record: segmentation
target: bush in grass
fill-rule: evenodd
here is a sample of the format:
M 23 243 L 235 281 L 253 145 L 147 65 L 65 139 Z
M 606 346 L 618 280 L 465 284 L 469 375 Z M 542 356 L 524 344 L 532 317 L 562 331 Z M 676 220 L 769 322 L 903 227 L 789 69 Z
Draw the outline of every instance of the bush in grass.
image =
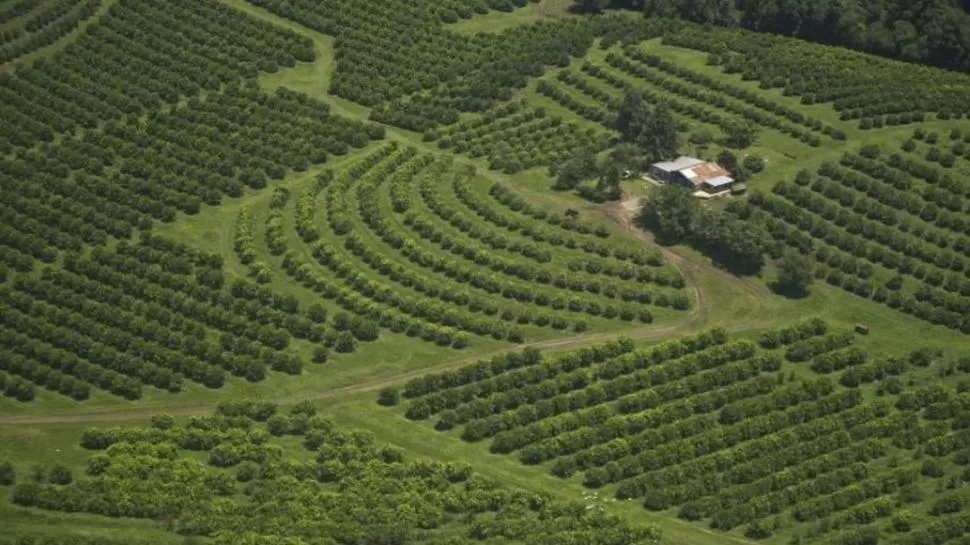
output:
M 8 461 L 0 464 L 0 486 L 9 486 L 14 484 L 16 479 L 15 469 L 11 462 Z
M 329 357 L 329 349 L 325 346 L 319 345 L 314 347 L 312 359 L 311 361 L 316 364 L 320 364 L 328 362 Z
M 382 389 L 379 394 L 378 403 L 383 406 L 395 406 L 400 404 L 400 392 L 395 388 L 389 388 Z
M 745 169 L 754 174 L 760 173 L 765 169 L 765 159 L 758 155 L 750 154 L 745 157 L 742 163 Z

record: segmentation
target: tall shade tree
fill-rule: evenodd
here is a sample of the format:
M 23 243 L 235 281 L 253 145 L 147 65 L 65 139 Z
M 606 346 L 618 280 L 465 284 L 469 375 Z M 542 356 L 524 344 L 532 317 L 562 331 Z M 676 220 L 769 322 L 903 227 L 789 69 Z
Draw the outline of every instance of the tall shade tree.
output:
M 641 227 L 652 230 L 659 240 L 665 243 L 676 243 L 688 240 L 693 230 L 693 224 L 699 213 L 699 204 L 688 189 L 672 185 L 665 185 L 642 200 L 638 222 Z
M 622 136 L 623 142 L 635 142 L 639 137 L 643 131 L 647 129 L 651 112 L 641 92 L 629 88 L 624 91 L 623 99 L 617 113 L 617 117 L 615 122 L 615 126 Z
M 578 156 L 564 163 L 559 170 L 553 188 L 559 190 L 568 190 L 576 188 L 584 180 L 593 177 L 597 172 L 596 156 L 592 150 L 586 150 Z
M 814 274 L 815 264 L 812 258 L 794 250 L 787 250 L 777 264 L 778 271 L 777 288 L 780 293 L 795 296 L 802 296 L 807 295 L 814 280 Z
M 646 125 L 637 138 L 637 144 L 650 159 L 654 161 L 671 159 L 677 156 L 678 140 L 677 126 L 670 107 L 662 101 L 653 111 Z
M 752 123 L 741 120 L 734 120 L 725 127 L 726 136 L 725 140 L 727 144 L 733 147 L 741 149 L 746 148 L 754 144 L 757 138 L 757 129 Z

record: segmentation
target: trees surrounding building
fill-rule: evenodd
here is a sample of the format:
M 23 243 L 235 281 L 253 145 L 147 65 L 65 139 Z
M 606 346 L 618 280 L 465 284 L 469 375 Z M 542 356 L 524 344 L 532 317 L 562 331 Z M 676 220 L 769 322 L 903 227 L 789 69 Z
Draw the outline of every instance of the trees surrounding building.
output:
M 709 255 L 727 268 L 740 274 L 756 274 L 764 264 L 764 256 L 771 245 L 764 230 L 739 219 L 734 215 L 702 206 L 689 190 L 676 185 L 668 184 L 654 191 L 642 201 L 638 221 L 641 226 L 654 232 L 660 242 L 667 244 L 686 243 L 694 246 Z

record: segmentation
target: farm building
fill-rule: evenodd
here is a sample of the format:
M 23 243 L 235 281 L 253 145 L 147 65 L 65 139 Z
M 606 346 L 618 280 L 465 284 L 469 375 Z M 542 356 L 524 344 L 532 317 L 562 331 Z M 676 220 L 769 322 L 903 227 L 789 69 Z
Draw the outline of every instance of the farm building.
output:
M 650 166 L 649 171 L 650 176 L 662 182 L 681 185 L 689 188 L 696 192 L 711 195 L 721 193 L 729 190 L 735 181 L 727 170 L 716 163 L 708 162 L 693 157 L 681 156 L 674 160 L 665 162 L 659 162 Z

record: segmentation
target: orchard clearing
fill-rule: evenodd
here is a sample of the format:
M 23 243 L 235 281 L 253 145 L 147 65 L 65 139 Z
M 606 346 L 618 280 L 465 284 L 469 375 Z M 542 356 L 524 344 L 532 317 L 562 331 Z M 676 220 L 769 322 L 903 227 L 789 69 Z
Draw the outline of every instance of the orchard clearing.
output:
M 613 531 L 659 530 L 662 543 L 871 543 L 959 542 L 959 535 L 938 536 L 940 520 L 963 529 L 966 390 L 970 239 L 966 103 L 970 82 L 965 76 L 793 40 L 616 15 L 573 16 L 561 0 L 479 9 L 476 2 L 393 3 L 412 20 L 411 50 L 395 45 L 394 24 L 367 38 L 361 28 L 394 20 L 393 10 L 355 8 L 329 20 L 330 2 L 204 2 L 196 6 L 129 2 L 9 2 L 0 3 L 1 30 L 35 28 L 51 41 L 12 30 L 3 46 L 9 67 L 47 60 L 2 80 L 8 133 L 2 136 L 0 267 L 4 396 L 0 400 L 0 461 L 11 460 L 20 486 L 59 463 L 72 471 L 81 514 L 67 513 L 47 496 L 59 486 L 0 487 L 0 518 L 13 535 L 83 536 L 139 543 L 181 543 L 186 540 L 142 510 L 114 511 L 78 482 L 123 483 L 125 474 L 85 474 L 96 455 L 81 442 L 87 428 L 161 429 L 160 412 L 177 417 L 176 427 L 226 426 L 207 448 L 177 448 L 192 490 L 223 487 L 227 498 L 242 498 L 242 467 L 293 459 L 270 483 L 325 462 L 303 444 L 315 433 L 342 445 L 359 431 L 372 433 L 377 446 L 339 452 L 371 461 L 382 479 L 394 472 L 384 443 L 412 459 L 462 465 L 511 489 L 621 516 Z M 747 173 L 748 196 L 719 199 L 707 205 L 769 233 L 776 246 L 810 255 L 816 264 L 809 296 L 789 299 L 776 294 L 774 259 L 755 275 L 736 276 L 688 245 L 659 246 L 620 202 L 591 203 L 582 190 L 555 191 L 553 171 L 586 151 L 605 162 L 621 139 L 613 124 L 629 89 L 673 110 L 680 152 L 714 161 L 723 150 L 764 159 L 764 170 Z M 841 422 L 817 452 L 742 460 L 728 434 L 737 433 L 755 449 L 808 422 Z M 278 403 L 280 418 L 252 422 L 207 420 L 220 403 L 245 399 Z M 793 356 L 763 339 L 817 316 L 827 328 L 792 342 L 809 356 Z M 415 418 L 407 388 L 429 377 L 443 377 L 433 414 Z M 446 516 L 428 534 L 410 533 L 410 539 L 463 540 L 482 528 Z M 491 438 L 527 427 L 539 436 L 499 455 Z M 462 374 L 536 348 L 542 363 Z M 496 89 L 495 58 L 515 58 L 515 87 Z M 725 339 L 664 358 L 654 355 L 713 331 Z M 166 467 L 171 457 L 134 431 L 130 443 Z M 635 177 L 619 184 L 626 201 L 658 190 Z M 754 127 L 755 141 L 739 150 L 727 141 L 739 123 Z M 475 438 L 462 434 L 513 414 L 525 419 Z M 231 520 L 217 519 L 201 533 L 245 536 Z M 406 392 L 400 406 L 386 409 L 374 401 L 388 388 Z M 683 453 L 706 441 L 715 471 Z M 48 30 L 28 21 L 46 9 L 65 14 Z M 477 479 L 430 471 L 466 493 Z M 265 427 L 273 439 L 249 435 L 233 444 L 232 432 Z M 733 511 L 730 502 L 755 503 L 770 496 L 773 507 Z M 839 65 L 856 68 L 847 86 L 835 78 Z M 330 482 L 360 478 L 330 465 Z M 430 84 L 450 71 L 470 70 L 460 80 Z M 172 508 L 184 535 L 192 514 Z M 765 426 L 742 431 L 734 413 Z M 508 530 L 496 543 L 531 541 Z M 596 358 L 587 354 L 622 344 L 623 351 Z M 709 475 L 708 490 L 683 475 Z M 873 94 L 880 77 L 900 84 Z M 913 80 L 935 91 L 927 104 Z M 879 417 L 888 423 L 878 433 L 865 426 Z M 421 491 L 418 468 L 407 485 Z M 782 489 L 804 494 L 783 502 Z M 868 458 L 846 458 L 865 446 Z M 612 435 L 593 433 L 608 421 Z M 430 61 L 439 46 L 451 54 Z M 220 37 L 208 42 L 195 27 Z

